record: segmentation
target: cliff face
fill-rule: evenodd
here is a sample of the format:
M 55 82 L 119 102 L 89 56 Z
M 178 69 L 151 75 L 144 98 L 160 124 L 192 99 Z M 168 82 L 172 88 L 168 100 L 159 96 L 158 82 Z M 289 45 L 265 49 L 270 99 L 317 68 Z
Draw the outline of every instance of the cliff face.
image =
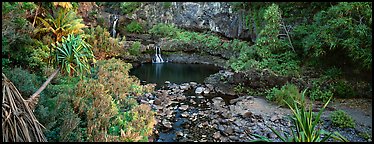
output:
M 229 3 L 225 2 L 172 2 L 170 6 L 165 6 L 165 2 L 148 2 L 143 4 L 131 17 L 131 19 L 142 20 L 146 21 L 147 28 L 149 28 L 158 23 L 162 23 L 173 24 L 179 27 L 183 28 L 196 30 L 198 31 L 209 30 L 230 38 L 235 38 L 246 39 L 251 40 L 250 35 L 251 35 L 248 29 L 244 27 L 245 23 L 244 19 L 241 12 L 234 12 L 231 7 Z

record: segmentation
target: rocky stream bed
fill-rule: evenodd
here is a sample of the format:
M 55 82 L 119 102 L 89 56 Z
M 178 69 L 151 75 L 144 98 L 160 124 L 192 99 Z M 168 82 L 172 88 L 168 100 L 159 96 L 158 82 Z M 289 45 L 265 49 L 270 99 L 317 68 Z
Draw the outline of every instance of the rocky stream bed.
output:
M 255 134 L 267 137 L 274 141 L 281 141 L 267 126 L 272 127 L 284 134 L 290 134 L 290 130 L 291 122 L 286 117 L 291 113 L 289 109 L 281 107 L 266 101 L 263 97 L 244 95 L 226 95 L 216 91 L 215 87 L 210 84 L 202 84 L 193 82 L 178 84 L 166 82 L 165 86 L 153 93 L 149 93 L 138 99 L 140 103 L 149 104 L 157 113 L 156 115 L 157 123 L 154 129 L 154 136 L 150 138 L 150 141 L 165 142 L 248 142 L 257 138 L 250 134 Z M 331 103 L 322 116 L 324 122 L 323 129 L 331 131 L 337 131 L 351 141 L 358 142 L 371 142 L 371 139 L 366 140 L 358 135 L 365 130 L 371 132 L 371 122 L 362 123 L 358 123 L 356 128 L 350 128 L 342 129 L 332 127 L 328 117 L 329 112 L 338 108 L 342 108 L 342 105 L 337 105 L 337 103 Z M 366 120 L 371 119 L 371 114 L 366 114 Z M 363 115 L 359 115 L 354 119 L 360 119 Z

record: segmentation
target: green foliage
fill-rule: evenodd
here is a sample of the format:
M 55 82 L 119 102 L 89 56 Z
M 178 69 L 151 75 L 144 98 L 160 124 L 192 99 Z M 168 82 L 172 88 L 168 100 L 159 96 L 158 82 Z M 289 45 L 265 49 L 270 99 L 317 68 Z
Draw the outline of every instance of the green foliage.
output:
M 170 8 L 172 4 L 172 2 L 163 2 L 163 8 L 166 9 Z
M 336 5 L 332 6 L 325 11 L 321 11 L 315 15 L 313 23 L 308 25 L 308 24 L 297 26 L 294 31 L 293 37 L 298 37 L 301 43 L 295 44 L 305 49 L 304 50 L 305 55 L 312 57 L 321 57 L 331 55 L 335 55 L 339 58 L 345 56 L 349 58 L 338 60 L 339 64 L 349 61 L 359 63 L 360 68 L 370 70 L 372 61 L 371 49 L 372 43 L 371 24 L 372 26 L 372 8 L 371 3 L 365 2 L 341 2 Z
M 269 90 L 267 93 L 266 99 L 271 100 L 269 101 L 274 101 L 278 104 L 282 106 L 286 106 L 286 103 L 284 102 L 292 103 L 290 102 L 296 101 L 297 102 L 301 100 L 301 97 L 298 89 L 296 85 L 287 83 L 289 84 L 283 85 L 281 89 L 278 89 L 275 87 Z
M 230 66 L 236 71 L 245 70 L 251 68 L 263 69 L 267 68 L 270 69 L 276 73 L 282 75 L 286 75 L 297 76 L 299 69 L 299 61 L 296 59 L 297 55 L 293 52 L 288 47 L 286 42 L 278 38 L 280 32 L 280 28 L 281 18 L 279 7 L 274 4 L 267 8 L 264 14 L 264 19 L 266 23 L 265 27 L 260 31 L 260 37 L 256 39 L 256 44 L 250 47 L 245 47 L 240 49 L 240 54 L 238 58 L 233 58 L 232 62 Z
M 28 98 L 35 92 L 36 92 L 39 87 L 42 83 L 41 78 L 34 74 L 32 74 L 27 70 L 17 67 L 18 68 L 10 69 L 3 69 L 4 74 L 8 77 L 8 79 L 12 81 L 12 82 L 17 88 L 23 97 L 23 98 L 27 99 Z
M 143 32 L 143 28 L 142 25 L 135 21 L 132 21 L 131 23 L 126 26 L 126 30 L 131 33 L 141 33 Z
M 354 128 L 355 126 L 355 122 L 352 117 L 348 115 L 345 111 L 341 110 L 336 110 L 338 111 L 335 111 L 330 114 L 330 118 L 332 122 L 333 125 L 341 128 Z
M 79 18 L 75 11 L 68 8 L 64 8 L 60 7 L 56 9 L 53 9 L 53 13 L 48 13 L 46 17 L 45 18 L 37 17 L 39 21 L 39 26 L 34 31 L 34 33 L 40 34 L 51 33 L 54 35 L 54 40 L 60 42 L 62 37 L 64 36 L 68 36 L 68 34 L 80 34 L 84 32 L 82 28 L 86 27 L 84 23 L 83 24 L 83 19 Z
M 102 28 L 101 26 L 96 26 L 98 27 L 91 27 L 90 29 L 86 29 L 85 32 L 88 36 L 86 40 L 92 47 L 92 50 L 96 58 L 100 60 L 109 58 L 121 55 L 126 55 L 122 45 L 123 41 L 125 41 L 125 37 L 121 40 L 118 38 L 114 38 L 110 36 L 110 34 L 106 28 Z
M 137 41 L 136 42 L 135 41 L 129 49 L 129 53 L 132 55 L 138 56 L 140 53 L 140 51 L 141 43 Z
M 329 99 L 324 105 L 317 115 L 314 115 L 312 111 L 312 104 L 307 108 L 305 100 L 305 96 L 306 90 L 304 90 L 301 95 L 301 100 L 294 100 L 289 103 L 284 100 L 284 101 L 292 111 L 293 115 L 289 117 L 294 125 L 295 126 L 291 126 L 291 134 L 283 134 L 283 136 L 277 131 L 273 128 L 268 126 L 283 142 L 326 142 L 329 138 L 333 138 L 340 141 L 347 142 L 348 140 L 342 136 L 337 132 L 328 132 L 320 128 L 320 117 L 322 113 L 330 101 L 331 97 Z M 265 141 L 269 142 L 272 141 L 265 137 L 257 135 L 253 135 L 261 139 L 254 141 Z
M 36 47 L 31 54 L 30 60 L 30 64 L 29 64 L 31 68 L 36 68 L 41 69 L 48 66 L 48 59 L 50 56 L 50 52 L 49 54 L 50 48 L 49 49 L 48 45 L 45 45 L 41 42 L 36 40 L 35 43 L 36 43 Z
M 17 66 L 28 67 L 30 60 L 30 55 L 33 51 L 34 42 L 32 40 L 30 36 L 30 32 L 34 29 L 28 20 L 27 22 L 27 14 L 34 10 L 32 6 L 28 6 L 34 4 L 30 2 L 3 2 L 2 5 L 2 64 L 2 68 L 6 68 L 10 66 Z
M 56 84 L 50 84 L 41 94 L 41 100 L 35 112 L 37 117 L 46 128 L 44 132 L 49 141 L 57 142 L 62 141 L 74 141 L 78 142 L 83 141 L 148 141 L 148 136 L 152 135 L 152 130 L 155 123 L 154 114 L 148 105 L 138 105 L 135 97 L 142 94 L 149 89 L 141 86 L 138 79 L 128 74 L 129 69 L 131 69 L 131 65 L 120 60 L 114 59 L 108 60 L 99 60 L 95 68 L 96 70 L 93 74 L 98 76 L 90 78 L 80 79 L 76 77 L 70 77 L 64 76 L 58 80 Z
M 155 25 L 149 30 L 149 32 L 150 34 L 157 35 L 165 37 L 173 37 L 177 36 L 177 33 L 181 30 L 176 27 L 172 25 L 162 24 L 163 23 L 159 23 Z
M 310 93 L 310 98 L 313 100 L 320 100 L 325 102 L 326 101 L 331 97 L 333 96 L 333 93 L 329 90 L 320 90 L 322 89 L 318 86 L 314 88 L 313 88 Z
M 245 92 L 245 89 L 243 84 L 241 83 L 240 83 L 234 87 L 234 91 L 238 93 L 242 93 Z
M 356 94 L 356 93 L 351 84 L 344 80 L 338 80 L 337 82 L 333 84 L 331 88 L 335 96 L 343 98 L 351 98 L 355 96 Z
M 90 73 L 90 65 L 89 61 L 94 58 L 91 48 L 91 46 L 82 39 L 80 35 L 75 36 L 73 35 L 68 35 L 68 37 L 62 37 L 62 41 L 61 43 L 57 42 L 56 45 L 52 44 L 52 46 L 56 49 L 55 58 L 54 62 L 56 66 L 60 67 L 63 72 L 65 72 L 71 76 L 74 74 L 79 74 L 77 75 L 83 76 L 86 72 Z
M 123 15 L 130 14 L 135 11 L 135 10 L 141 6 L 141 3 L 139 2 L 123 2 L 120 4 L 120 8 L 122 11 Z

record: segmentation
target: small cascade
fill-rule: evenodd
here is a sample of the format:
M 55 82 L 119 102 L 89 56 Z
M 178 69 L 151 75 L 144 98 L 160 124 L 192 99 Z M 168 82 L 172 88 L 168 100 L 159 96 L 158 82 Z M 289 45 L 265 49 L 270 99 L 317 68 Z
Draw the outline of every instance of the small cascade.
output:
M 163 63 L 164 61 L 161 56 L 161 51 L 159 46 L 156 46 L 155 48 L 156 54 L 155 52 L 155 56 L 152 61 L 154 63 Z
M 115 27 L 116 29 L 116 24 L 119 18 L 117 15 L 114 15 L 114 20 L 112 28 L 112 37 L 115 37 L 116 36 L 116 32 Z

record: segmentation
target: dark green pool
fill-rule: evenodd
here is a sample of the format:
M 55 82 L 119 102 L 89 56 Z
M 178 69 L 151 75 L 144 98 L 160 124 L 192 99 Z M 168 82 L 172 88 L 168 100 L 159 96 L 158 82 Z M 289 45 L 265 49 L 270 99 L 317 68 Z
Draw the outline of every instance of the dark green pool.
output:
M 204 79 L 210 75 L 215 73 L 219 71 L 219 68 L 212 65 L 202 64 L 190 64 L 168 63 L 160 63 L 156 64 L 150 63 L 144 63 L 146 64 L 142 64 L 138 67 L 136 67 L 130 70 L 130 75 L 134 75 L 140 79 L 142 81 L 147 81 L 144 83 L 156 83 L 158 88 L 166 82 L 164 81 L 170 81 L 171 83 L 175 83 L 180 84 L 186 82 L 191 82 L 191 81 L 199 83 L 203 83 Z

